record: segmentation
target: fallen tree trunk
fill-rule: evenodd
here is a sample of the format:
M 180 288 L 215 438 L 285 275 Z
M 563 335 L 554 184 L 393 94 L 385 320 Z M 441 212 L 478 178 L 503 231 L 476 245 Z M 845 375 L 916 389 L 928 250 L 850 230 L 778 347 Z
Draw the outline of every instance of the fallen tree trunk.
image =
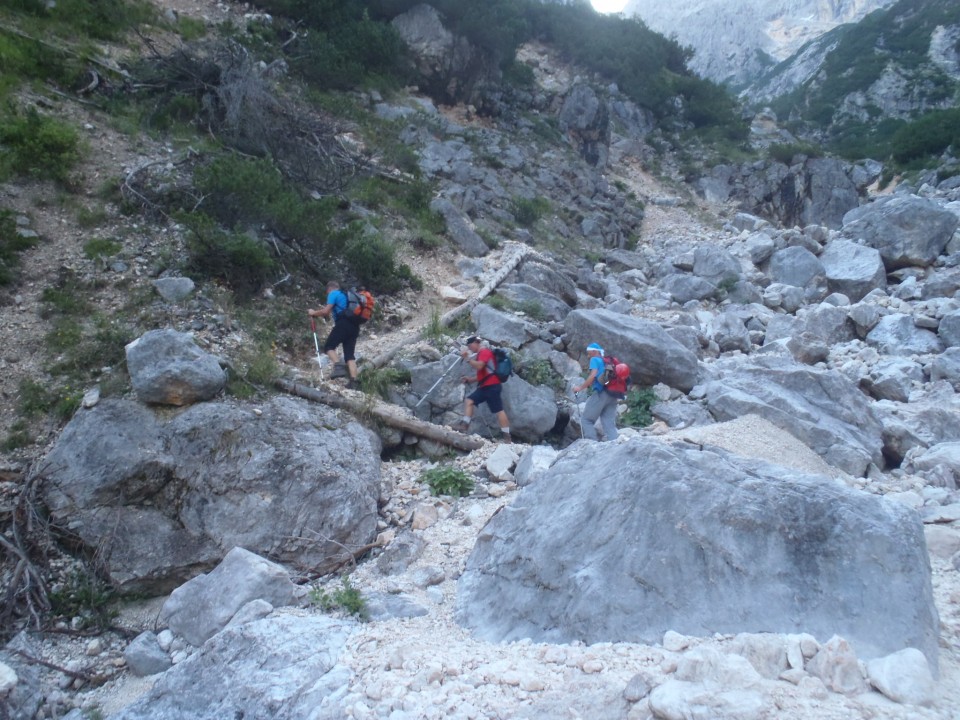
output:
M 463 434 L 445 427 L 420 420 L 409 415 L 397 406 L 376 400 L 371 401 L 370 396 L 355 397 L 342 394 L 328 389 L 311 387 L 280 378 L 276 383 L 277 387 L 285 392 L 306 399 L 349 411 L 361 416 L 371 416 L 391 427 L 464 451 L 470 451 L 482 447 L 483 442 L 477 437 Z
M 496 272 L 474 297 L 442 315 L 439 321 L 441 326 L 446 327 L 459 317 L 469 312 L 499 286 L 510 272 L 516 268 L 525 257 L 534 252 L 531 248 L 525 245 L 517 244 L 516 252 Z M 407 339 L 402 343 L 371 359 L 368 363 L 375 369 L 382 367 L 391 361 L 394 356 L 403 348 L 423 339 L 424 335 L 422 331 L 411 339 Z

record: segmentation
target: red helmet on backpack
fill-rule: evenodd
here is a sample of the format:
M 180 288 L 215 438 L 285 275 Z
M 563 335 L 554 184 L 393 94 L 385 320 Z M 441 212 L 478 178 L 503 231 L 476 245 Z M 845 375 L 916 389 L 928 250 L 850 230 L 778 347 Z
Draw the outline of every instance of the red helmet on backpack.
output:
M 630 368 L 624 363 L 617 363 L 614 369 L 615 376 L 620 379 L 624 380 L 630 376 Z

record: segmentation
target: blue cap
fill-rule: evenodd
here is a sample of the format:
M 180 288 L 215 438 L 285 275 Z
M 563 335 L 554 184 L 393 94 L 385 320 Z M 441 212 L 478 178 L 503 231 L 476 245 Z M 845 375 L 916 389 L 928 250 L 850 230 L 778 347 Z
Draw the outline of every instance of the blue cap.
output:
M 600 356 L 604 354 L 603 348 L 599 344 L 595 343 L 591 343 L 591 344 L 587 346 L 586 351 L 596 351 L 600 353 Z

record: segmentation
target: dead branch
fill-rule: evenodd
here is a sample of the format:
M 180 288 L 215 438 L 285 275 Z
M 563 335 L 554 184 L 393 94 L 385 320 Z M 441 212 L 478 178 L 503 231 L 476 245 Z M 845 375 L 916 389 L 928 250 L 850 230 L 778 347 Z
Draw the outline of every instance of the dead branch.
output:
M 474 307 L 494 291 L 515 268 L 527 257 L 535 252 L 528 246 L 519 243 L 513 244 L 513 251 L 508 258 L 495 272 L 476 295 L 443 315 L 439 321 L 441 326 L 448 327 L 458 318 L 472 311 Z M 403 343 L 391 348 L 370 360 L 370 364 L 375 368 L 379 368 L 389 363 L 400 350 L 423 339 L 425 334 L 422 331 L 412 339 L 405 339 Z
M 454 448 L 463 451 L 471 451 L 482 447 L 482 441 L 473 436 L 465 435 L 451 429 L 416 419 L 397 406 L 376 400 L 371 403 L 368 398 L 360 399 L 342 394 L 332 390 L 312 388 L 284 379 L 276 380 L 276 386 L 283 391 L 312 401 L 347 410 L 361 416 L 370 415 L 387 425 Z
M 78 679 L 88 683 L 94 686 L 100 686 L 110 679 L 111 676 L 106 674 L 92 674 L 71 670 L 67 668 L 31 655 L 19 649 L 14 649 L 15 653 L 26 660 L 28 663 L 42 666 L 59 672 L 74 679 Z
M 353 549 L 336 540 L 313 531 L 312 534 L 317 536 L 317 541 L 333 544 L 338 546 L 344 551 L 333 566 L 326 570 L 324 574 L 328 574 L 339 571 L 343 567 L 348 564 L 355 568 L 358 559 L 371 550 L 381 546 L 380 542 L 369 543 Z
M 12 635 L 16 621 L 26 619 L 27 623 L 36 628 L 41 627 L 43 615 L 49 611 L 50 605 L 45 578 L 33 556 L 38 555 L 46 565 L 46 546 L 51 543 L 49 529 L 35 507 L 35 493 L 39 477 L 28 472 L 26 481 L 20 491 L 10 522 L 9 536 L 0 533 L 0 549 L 14 565 L 11 578 L 3 597 L 3 606 L 0 610 L 0 635 Z

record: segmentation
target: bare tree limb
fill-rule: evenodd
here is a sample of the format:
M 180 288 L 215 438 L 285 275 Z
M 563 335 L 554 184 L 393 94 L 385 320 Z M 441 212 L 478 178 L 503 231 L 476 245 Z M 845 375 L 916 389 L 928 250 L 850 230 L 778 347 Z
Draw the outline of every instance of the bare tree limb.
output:
M 482 447 L 483 443 L 478 437 L 463 434 L 445 427 L 417 419 L 397 406 L 368 398 L 361 399 L 327 389 L 310 387 L 284 379 L 276 380 L 276 386 L 285 392 L 316 402 L 348 410 L 360 416 L 372 416 L 387 425 L 454 448 L 463 451 L 471 451 Z

